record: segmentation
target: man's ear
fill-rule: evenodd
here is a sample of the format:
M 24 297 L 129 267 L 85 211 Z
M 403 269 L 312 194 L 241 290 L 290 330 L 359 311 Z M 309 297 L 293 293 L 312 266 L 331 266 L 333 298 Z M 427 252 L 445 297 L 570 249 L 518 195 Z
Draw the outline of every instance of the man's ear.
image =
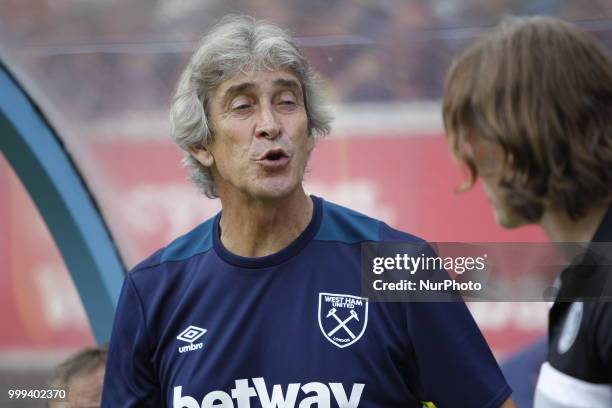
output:
M 314 136 L 313 134 L 309 134 L 308 133 L 306 142 L 307 152 L 310 154 L 316 145 L 316 141 Z
M 212 154 L 209 149 L 205 146 L 196 147 L 190 148 L 190 152 L 193 157 L 205 167 L 211 167 L 214 163 L 214 158 Z

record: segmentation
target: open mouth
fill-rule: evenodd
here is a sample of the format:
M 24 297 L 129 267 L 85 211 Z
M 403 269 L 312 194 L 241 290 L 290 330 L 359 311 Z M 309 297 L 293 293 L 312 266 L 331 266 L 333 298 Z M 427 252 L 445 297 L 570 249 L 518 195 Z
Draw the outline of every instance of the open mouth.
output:
M 288 158 L 288 154 L 282 149 L 271 149 L 264 154 L 260 160 L 271 161 L 278 161 L 285 158 Z
M 280 148 L 275 149 L 271 149 L 267 151 L 259 158 L 258 162 L 266 168 L 275 169 L 283 167 L 288 164 L 290 157 L 288 153 L 284 150 Z

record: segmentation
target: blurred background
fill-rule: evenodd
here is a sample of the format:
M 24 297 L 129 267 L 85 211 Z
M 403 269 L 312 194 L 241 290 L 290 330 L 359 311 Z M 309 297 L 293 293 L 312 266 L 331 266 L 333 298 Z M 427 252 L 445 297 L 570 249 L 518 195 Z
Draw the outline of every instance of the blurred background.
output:
M 175 84 L 201 36 L 226 13 L 246 13 L 290 29 L 323 79 L 328 98 L 337 114 L 332 134 L 319 144 L 312 157 L 306 183 L 308 191 L 380 219 L 431 241 L 516 242 L 542 242 L 545 236 L 534 226 L 506 232 L 497 226 L 480 185 L 465 194 L 456 193 L 466 174 L 449 158 L 441 121 L 440 104 L 444 75 L 453 57 L 475 38 L 507 15 L 549 14 L 573 21 L 612 47 L 612 0 L 433 0 L 429 1 L 387 0 L 254 0 L 0 0 L 0 47 L 3 63 L 16 75 L 58 133 L 100 207 L 127 269 L 219 210 L 219 202 L 198 195 L 180 164 L 181 153 L 171 140 L 168 111 Z M 71 353 L 95 342 L 82 302 L 53 239 L 31 198 L 2 153 L 0 157 L 0 380 L 3 392 L 11 385 L 44 384 L 52 367 Z M 546 332 L 547 306 L 541 303 L 474 303 L 469 306 L 500 361 Z

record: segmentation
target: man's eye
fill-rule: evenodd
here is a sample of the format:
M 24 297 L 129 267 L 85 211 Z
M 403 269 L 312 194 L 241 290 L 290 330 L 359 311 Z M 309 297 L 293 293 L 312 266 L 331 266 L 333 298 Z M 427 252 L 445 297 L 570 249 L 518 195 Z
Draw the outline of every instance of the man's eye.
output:
M 241 104 L 232 108 L 233 110 L 238 111 L 243 111 L 248 109 L 252 106 L 249 104 Z

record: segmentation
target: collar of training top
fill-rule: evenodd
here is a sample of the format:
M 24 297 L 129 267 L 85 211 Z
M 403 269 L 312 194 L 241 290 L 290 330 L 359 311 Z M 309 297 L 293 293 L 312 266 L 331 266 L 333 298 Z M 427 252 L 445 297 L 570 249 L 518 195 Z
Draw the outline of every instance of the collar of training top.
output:
M 584 253 L 576 257 L 573 261 L 560 275 L 561 284 L 555 302 L 573 302 L 579 300 L 612 301 L 612 206 L 610 206 L 595 233 L 591 243 Z
M 592 242 L 612 242 L 612 205 L 611 205 L 605 215 L 594 235 Z
M 215 251 L 220 258 L 229 263 L 242 268 L 264 268 L 278 265 L 299 253 L 315 236 L 318 231 L 322 217 L 322 199 L 311 194 L 311 199 L 313 203 L 313 211 L 311 220 L 303 232 L 287 247 L 273 254 L 261 257 L 244 257 L 234 254 L 225 248 L 220 239 L 220 221 L 222 212 L 219 212 L 215 218 L 213 226 L 213 246 Z

